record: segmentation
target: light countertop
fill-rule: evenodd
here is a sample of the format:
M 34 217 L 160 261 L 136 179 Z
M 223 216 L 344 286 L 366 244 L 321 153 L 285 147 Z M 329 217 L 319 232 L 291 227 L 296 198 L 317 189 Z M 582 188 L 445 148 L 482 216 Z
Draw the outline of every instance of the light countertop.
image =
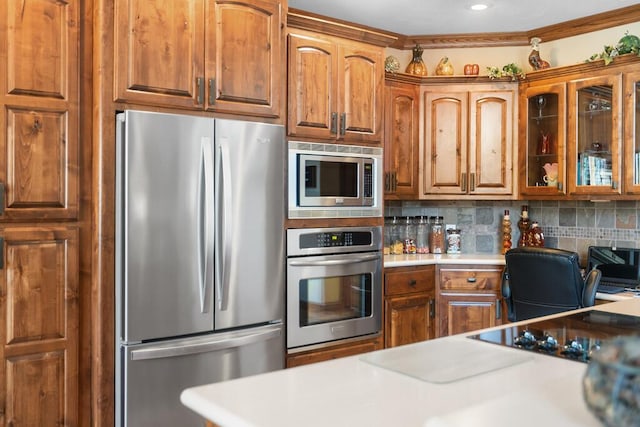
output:
M 410 427 L 443 427 L 464 426 L 485 427 L 594 426 L 601 425 L 588 410 L 582 398 L 582 380 L 587 364 L 468 339 L 462 334 L 369 353 L 188 389 L 181 394 L 181 402 L 203 417 L 223 426 L 254 427 L 344 426 L 355 427 L 397 426 Z M 594 309 L 640 316 L 640 298 L 629 298 L 625 300 L 580 310 Z M 381 366 L 386 361 L 395 360 L 396 366 L 421 371 L 423 379 Z
M 384 267 L 387 268 L 408 266 L 438 264 L 460 264 L 483 265 L 505 265 L 505 260 L 504 255 L 498 254 L 408 254 L 404 255 L 384 255 Z

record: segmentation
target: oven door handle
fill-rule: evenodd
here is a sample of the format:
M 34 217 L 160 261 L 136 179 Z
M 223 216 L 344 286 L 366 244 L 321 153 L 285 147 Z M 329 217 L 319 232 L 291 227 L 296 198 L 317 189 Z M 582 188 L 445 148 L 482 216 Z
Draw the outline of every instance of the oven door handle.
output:
M 355 255 L 351 256 L 347 259 L 343 258 L 338 260 L 306 260 L 302 259 L 298 260 L 290 260 L 288 265 L 295 266 L 330 266 L 352 264 L 366 262 L 373 260 L 381 259 L 379 254 L 368 254 L 366 255 Z

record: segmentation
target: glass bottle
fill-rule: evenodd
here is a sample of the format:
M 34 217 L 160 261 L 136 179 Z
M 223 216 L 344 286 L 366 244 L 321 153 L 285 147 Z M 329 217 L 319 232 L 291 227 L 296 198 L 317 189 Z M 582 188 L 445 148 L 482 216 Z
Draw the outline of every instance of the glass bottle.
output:
M 520 236 L 518 242 L 518 247 L 527 246 L 527 240 L 530 227 L 530 220 L 528 214 L 528 206 L 523 204 L 522 208 L 521 217 L 518 222 L 518 228 L 520 231 Z
M 457 254 L 461 253 L 461 238 L 460 229 L 447 229 L 447 254 Z
M 403 253 L 408 254 L 416 254 L 416 242 L 415 244 L 416 236 L 416 228 L 412 217 L 406 216 L 403 229 L 403 241 L 404 245 L 403 249 Z
M 416 252 L 419 254 L 425 254 L 429 253 L 429 242 L 428 238 L 429 234 L 429 223 L 427 217 L 421 216 L 418 220 L 416 232 Z
M 390 251 L 391 254 L 403 254 L 403 243 L 401 239 L 400 226 L 397 217 L 394 216 L 391 220 L 390 225 L 390 238 L 391 242 Z
M 512 232 L 511 227 L 511 223 L 509 210 L 505 210 L 503 219 L 502 224 L 502 232 L 503 248 L 502 253 L 505 254 L 512 246 L 512 238 L 511 234 Z
M 433 217 L 431 225 L 430 240 L 430 249 L 431 253 L 436 254 L 442 254 L 445 250 L 444 246 L 445 242 L 444 233 L 443 218 L 442 216 Z

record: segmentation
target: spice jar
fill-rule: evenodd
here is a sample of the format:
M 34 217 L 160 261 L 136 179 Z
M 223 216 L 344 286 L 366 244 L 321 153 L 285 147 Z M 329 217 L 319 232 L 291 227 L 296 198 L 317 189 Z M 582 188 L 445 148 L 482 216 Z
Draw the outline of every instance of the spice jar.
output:
M 430 239 L 430 249 L 431 253 L 435 254 L 439 254 L 444 253 L 445 249 L 444 247 L 445 243 L 443 224 L 443 216 L 438 216 L 436 217 L 432 217 L 431 226 Z
M 429 242 L 428 238 L 429 234 L 429 223 L 427 217 L 421 216 L 418 220 L 416 231 L 416 252 L 419 254 L 425 254 L 429 253 Z
M 447 229 L 447 254 L 459 254 L 461 251 L 461 235 L 459 229 Z

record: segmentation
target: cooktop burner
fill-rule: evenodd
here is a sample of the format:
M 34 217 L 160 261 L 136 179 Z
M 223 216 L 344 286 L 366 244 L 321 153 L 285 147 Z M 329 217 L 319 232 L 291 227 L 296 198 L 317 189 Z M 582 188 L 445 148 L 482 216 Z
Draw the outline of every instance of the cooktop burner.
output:
M 470 336 L 469 338 L 540 353 L 582 362 L 588 362 L 591 353 L 599 348 L 602 341 L 623 335 L 640 335 L 640 317 L 605 312 L 595 310 L 544 320 L 533 319 L 520 325 Z

